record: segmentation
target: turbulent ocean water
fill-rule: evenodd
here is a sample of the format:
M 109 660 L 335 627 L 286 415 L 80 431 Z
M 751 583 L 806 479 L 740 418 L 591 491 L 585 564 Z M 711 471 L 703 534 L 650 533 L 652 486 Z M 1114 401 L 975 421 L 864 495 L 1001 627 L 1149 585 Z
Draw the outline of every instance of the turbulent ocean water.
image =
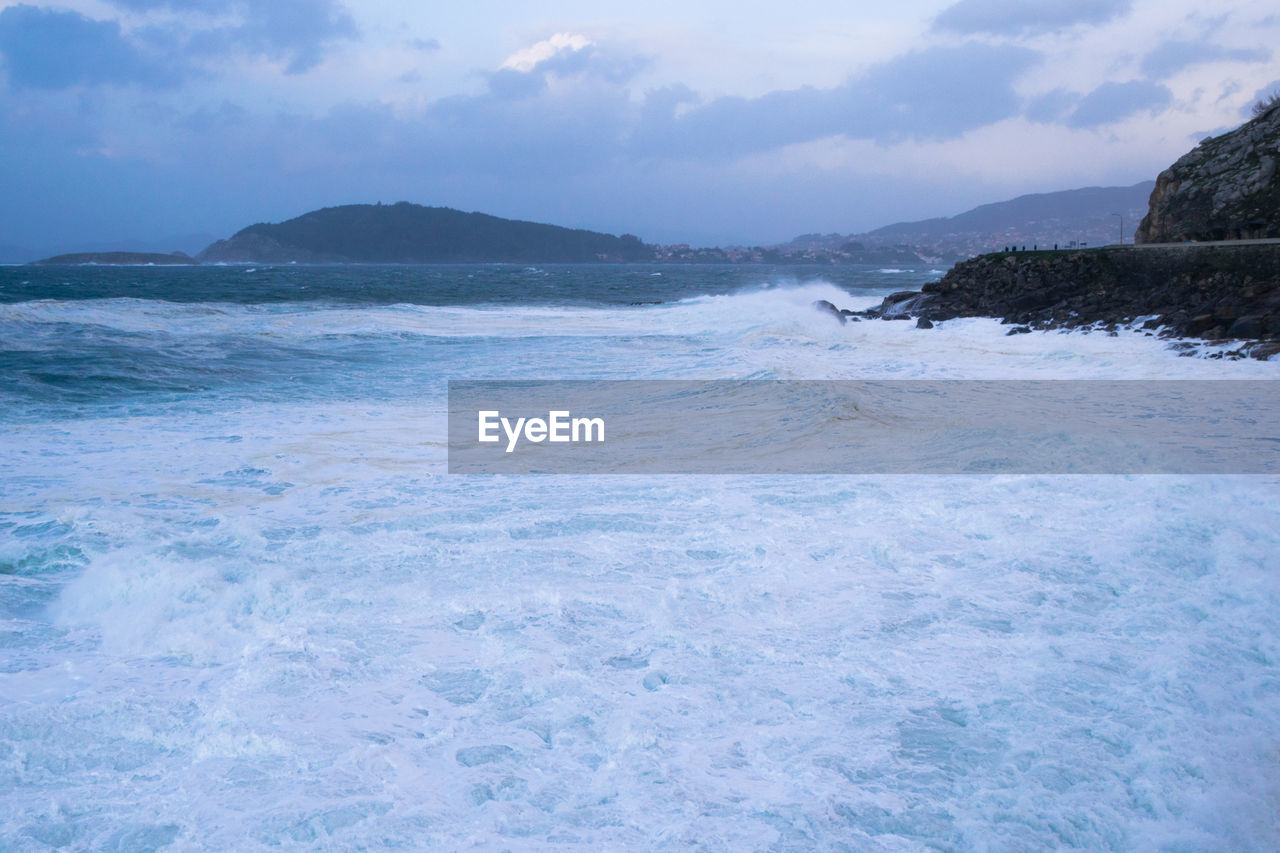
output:
M 1280 480 L 1259 476 L 462 477 L 445 473 L 445 382 L 457 378 L 820 379 L 1277 378 L 1280 363 L 1186 358 L 1143 331 L 1006 335 L 995 320 L 952 320 L 930 331 L 881 320 L 840 326 L 810 306 L 818 298 L 856 309 L 938 276 L 936 269 L 454 266 L 450 267 L 0 268 L 0 850 L 508 849 L 901 850 L 1268 850 L 1280 848 Z

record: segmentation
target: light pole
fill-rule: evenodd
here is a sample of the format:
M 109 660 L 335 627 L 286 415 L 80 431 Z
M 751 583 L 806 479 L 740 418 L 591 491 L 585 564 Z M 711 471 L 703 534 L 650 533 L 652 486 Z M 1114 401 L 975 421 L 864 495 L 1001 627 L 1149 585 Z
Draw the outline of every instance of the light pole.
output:
M 1119 241 L 1120 245 L 1124 245 L 1124 238 L 1123 215 L 1119 213 L 1114 213 L 1114 211 L 1111 215 L 1119 217 L 1119 233 L 1120 239 Z

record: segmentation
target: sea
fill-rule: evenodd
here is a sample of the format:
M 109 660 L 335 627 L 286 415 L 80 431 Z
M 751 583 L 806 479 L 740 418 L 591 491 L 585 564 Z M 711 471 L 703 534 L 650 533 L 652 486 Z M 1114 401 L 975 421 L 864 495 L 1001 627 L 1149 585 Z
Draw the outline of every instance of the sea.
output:
M 428 266 L 0 267 L 0 850 L 52 850 L 1096 850 L 1243 851 L 1280 849 L 1280 477 L 1261 475 L 456 475 L 446 468 L 446 382 L 458 379 L 1280 379 L 1280 362 L 1210 357 L 1225 348 L 1181 348 L 1144 328 L 1008 333 L 997 320 L 835 322 L 815 300 L 857 310 L 941 276 L 940 267 L 596 266 Z

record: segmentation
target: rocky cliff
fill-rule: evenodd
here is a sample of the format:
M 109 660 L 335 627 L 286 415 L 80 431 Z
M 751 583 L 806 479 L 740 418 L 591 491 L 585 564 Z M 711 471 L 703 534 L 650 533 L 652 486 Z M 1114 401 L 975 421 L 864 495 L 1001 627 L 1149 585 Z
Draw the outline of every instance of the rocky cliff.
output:
M 893 318 L 919 317 L 923 325 L 956 317 L 975 316 L 1001 317 L 1021 332 L 1036 328 L 1071 328 L 1099 324 L 1110 327 L 1142 320 L 1147 329 L 1159 329 L 1162 336 L 1189 336 L 1212 340 L 1246 340 L 1241 352 L 1264 359 L 1280 351 L 1280 244 L 1227 244 L 1157 247 L 1115 247 L 1078 251 L 985 254 L 957 265 L 939 281 L 924 285 L 921 292 L 901 292 L 888 297 L 880 307 L 866 312 L 842 312 L 849 316 Z
M 1138 321 L 1165 336 L 1188 336 L 1217 341 L 1239 340 L 1247 342 L 1235 352 L 1265 359 L 1280 352 L 1280 242 L 1264 242 L 1280 236 L 1280 102 L 1270 102 L 1251 120 L 1230 133 L 1206 140 L 1158 176 L 1148 211 L 1135 236 L 1136 245 L 1087 250 L 991 253 L 958 264 L 940 280 L 924 286 L 921 291 L 892 294 L 878 308 L 863 312 L 835 311 L 843 317 L 917 318 L 926 329 L 936 321 L 965 316 L 1001 317 L 1018 330 L 1102 325 L 1109 328 Z
M 1177 335 L 1194 335 L 1208 339 L 1280 337 L 1280 245 L 1236 245 L 1100 249 L 1088 251 L 986 255 L 956 266 L 941 281 L 923 286 L 927 300 L 919 313 L 936 320 L 956 316 L 1001 316 L 1010 322 L 1042 326 L 1072 326 L 1099 323 L 1128 323 L 1143 317 Z
M 1280 103 L 1273 106 L 1232 132 L 1206 139 L 1159 175 L 1150 198 L 1149 209 L 1134 235 L 1137 243 L 1227 240 L 1280 237 L 1280 176 L 1276 167 L 1280 156 Z

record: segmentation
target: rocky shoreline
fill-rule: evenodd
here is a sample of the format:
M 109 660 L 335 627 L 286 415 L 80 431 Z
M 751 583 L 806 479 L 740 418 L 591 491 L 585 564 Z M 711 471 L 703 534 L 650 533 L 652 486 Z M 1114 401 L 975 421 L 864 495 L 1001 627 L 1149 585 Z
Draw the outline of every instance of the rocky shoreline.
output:
M 1280 243 L 1227 243 L 1204 245 L 1113 247 L 1087 250 L 997 253 L 979 256 L 957 265 L 938 281 L 927 284 L 920 290 L 893 293 L 877 307 L 858 313 L 823 302 L 816 306 L 847 321 L 866 319 L 916 319 L 920 328 L 957 317 L 996 317 L 1015 327 L 1008 334 L 1039 329 L 1100 327 L 1110 331 L 1137 323 L 1161 337 L 1195 338 L 1210 342 L 1241 342 L 1233 354 L 1266 359 L 1280 351 Z
M 1110 332 L 1139 323 L 1151 334 L 1239 346 L 1213 354 L 1219 357 L 1269 358 L 1280 351 L 1280 238 L 1280 97 L 1257 103 L 1252 120 L 1221 136 L 1207 138 L 1159 175 L 1133 244 L 1092 249 L 988 253 L 957 264 L 941 280 L 889 296 L 877 308 L 861 312 L 842 310 L 825 301 L 816 306 L 841 319 L 915 319 L 921 328 L 956 317 L 995 316 L 1014 326 L 1009 334 L 1041 329 L 1101 328 Z

